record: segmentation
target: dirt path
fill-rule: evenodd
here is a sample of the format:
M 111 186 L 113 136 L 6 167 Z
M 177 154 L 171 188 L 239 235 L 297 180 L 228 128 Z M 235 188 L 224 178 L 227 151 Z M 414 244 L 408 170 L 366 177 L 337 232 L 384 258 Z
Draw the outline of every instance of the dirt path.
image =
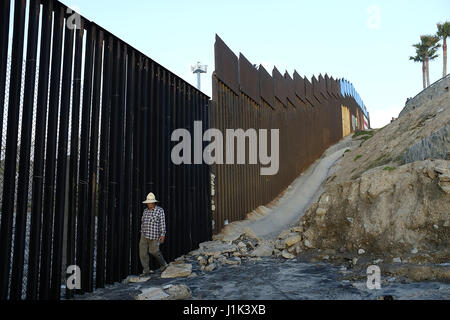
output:
M 259 237 L 268 240 L 273 239 L 278 236 L 281 232 L 297 222 L 311 204 L 318 199 L 322 192 L 322 186 L 342 157 L 345 151 L 355 145 L 355 141 L 349 136 L 327 150 L 322 157 L 314 163 L 288 187 L 282 197 L 274 201 L 268 206 L 262 206 L 250 214 L 248 219 L 231 223 L 225 227 L 221 234 L 217 235 L 215 238 L 226 241 L 232 241 L 241 235 L 245 228 L 249 228 Z

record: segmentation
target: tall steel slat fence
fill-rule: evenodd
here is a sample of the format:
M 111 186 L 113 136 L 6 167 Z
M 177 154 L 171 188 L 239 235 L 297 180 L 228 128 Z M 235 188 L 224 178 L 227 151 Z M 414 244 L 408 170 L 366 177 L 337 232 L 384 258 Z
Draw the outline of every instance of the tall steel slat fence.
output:
M 328 76 L 309 79 L 302 77 L 295 71 L 292 78 L 287 71 L 283 76 L 275 67 L 271 76 L 261 65 L 257 68 L 240 53 L 239 59 L 227 46 L 220 37 L 216 36 L 215 51 L 215 71 L 212 77 L 213 85 L 213 96 L 210 110 L 212 127 L 219 129 L 224 135 L 227 129 L 244 129 L 269 130 L 268 137 L 267 155 L 271 155 L 275 150 L 271 144 L 270 129 L 279 129 L 279 171 L 273 175 L 261 175 L 261 169 L 268 166 L 260 161 L 256 163 L 250 159 L 249 144 L 250 138 L 246 135 L 246 163 L 236 165 L 236 151 L 232 160 L 227 162 L 224 155 L 223 164 L 217 163 L 212 166 L 213 186 L 212 201 L 213 205 L 214 233 L 220 232 L 225 225 L 234 221 L 245 219 L 246 215 L 279 197 L 292 181 L 320 157 L 327 148 L 343 138 L 343 122 L 341 109 L 344 106 L 350 110 L 349 117 L 359 118 L 358 125 L 348 130 L 362 130 L 362 115 L 366 110 L 353 87 L 347 82 L 349 89 L 344 92 L 341 88 L 341 81 Z M 228 142 L 236 150 L 237 141 L 227 141 L 224 137 L 224 150 L 228 150 Z M 259 148 L 267 146 L 256 143 Z M 352 119 L 348 119 L 347 123 L 351 123 Z
M 167 237 L 161 251 L 169 261 L 198 247 L 199 243 L 211 239 L 210 171 L 206 164 L 173 164 L 170 153 L 176 142 L 171 141 L 172 131 L 182 128 L 194 136 L 194 121 L 202 121 L 201 135 L 209 128 L 208 97 L 151 59 L 84 17 L 74 26 L 74 13 L 58 1 L 46 0 L 16 0 L 0 2 L 0 129 L 1 137 L 0 188 L 0 299 L 59 299 L 64 295 L 69 298 L 78 293 L 89 292 L 120 281 L 129 275 L 141 273 L 138 249 L 143 201 L 149 192 L 154 192 L 166 214 Z M 67 266 L 80 266 L 81 289 L 74 291 L 66 286 Z M 158 265 L 152 260 L 153 268 Z

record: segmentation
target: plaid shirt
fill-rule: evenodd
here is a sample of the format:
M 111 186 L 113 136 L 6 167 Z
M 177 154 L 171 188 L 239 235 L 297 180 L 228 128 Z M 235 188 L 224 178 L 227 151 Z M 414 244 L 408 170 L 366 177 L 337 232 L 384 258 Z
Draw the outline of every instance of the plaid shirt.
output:
M 143 213 L 141 227 L 141 232 L 145 238 L 154 240 L 159 239 L 160 236 L 165 236 L 166 232 L 165 217 L 164 211 L 160 206 L 155 206 L 154 210 L 145 209 Z

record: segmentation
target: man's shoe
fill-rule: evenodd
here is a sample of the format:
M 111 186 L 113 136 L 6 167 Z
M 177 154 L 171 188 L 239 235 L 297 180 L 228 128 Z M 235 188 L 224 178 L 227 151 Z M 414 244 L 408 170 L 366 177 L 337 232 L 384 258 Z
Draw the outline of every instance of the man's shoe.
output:
M 149 272 L 143 272 L 143 273 L 138 276 L 140 277 L 150 277 L 151 274 L 154 273 L 151 269 Z
M 161 272 L 164 272 L 168 266 L 168 264 L 161 266 L 160 269 Z

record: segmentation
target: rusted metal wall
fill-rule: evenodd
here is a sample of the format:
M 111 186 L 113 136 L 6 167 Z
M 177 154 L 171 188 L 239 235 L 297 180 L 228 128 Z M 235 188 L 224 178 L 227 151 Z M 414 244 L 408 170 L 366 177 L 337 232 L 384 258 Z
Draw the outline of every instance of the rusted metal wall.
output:
M 246 215 L 261 206 L 269 203 L 281 194 L 289 184 L 314 162 L 328 147 L 337 142 L 343 137 L 342 116 L 342 104 L 348 107 L 351 115 L 361 118 L 361 107 L 355 99 L 356 91 L 351 90 L 350 83 L 346 82 L 346 92 L 341 89 L 342 81 L 326 75 L 307 79 L 294 72 L 292 78 L 287 71 L 283 76 L 275 66 L 271 76 L 261 65 L 257 68 L 240 53 L 239 59 L 220 37 L 216 36 L 215 51 L 215 71 L 212 77 L 213 85 L 213 95 L 210 110 L 211 126 L 218 129 L 225 134 L 227 129 L 279 129 L 280 139 L 280 147 L 279 170 L 277 174 L 264 176 L 259 173 L 262 166 L 259 161 L 255 164 L 249 164 L 247 143 L 246 164 L 214 164 L 211 169 L 215 177 L 215 190 L 212 200 L 214 204 L 213 208 L 214 232 L 218 233 L 229 222 L 245 219 Z

